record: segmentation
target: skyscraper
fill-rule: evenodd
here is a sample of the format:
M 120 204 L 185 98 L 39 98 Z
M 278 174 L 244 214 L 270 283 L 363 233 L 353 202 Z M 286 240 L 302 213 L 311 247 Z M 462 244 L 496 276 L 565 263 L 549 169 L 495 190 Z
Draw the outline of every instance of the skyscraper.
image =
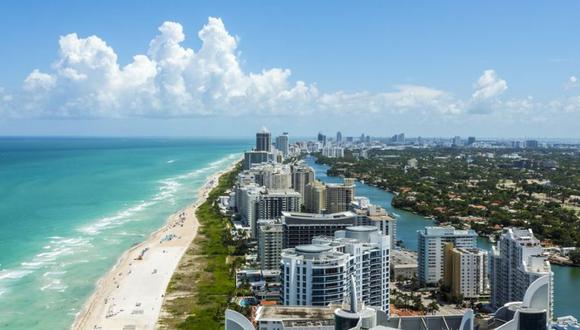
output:
M 496 246 L 492 248 L 490 267 L 491 301 L 492 306 L 498 308 L 511 301 L 522 301 L 525 293 L 529 285 L 537 279 L 548 274 L 551 284 L 552 280 L 551 266 L 549 262 L 543 254 L 543 249 L 540 244 L 539 240 L 535 238 L 531 229 L 511 228 L 504 228 L 503 232 Z M 552 307 L 552 293 L 549 291 L 550 316 Z
M 340 144 L 342 141 L 342 134 L 339 130 L 336 135 L 336 142 Z
M 375 306 L 388 313 L 389 309 L 389 262 L 390 246 L 388 236 L 383 235 L 375 226 L 358 226 L 347 228 L 343 231 L 337 231 L 333 237 L 315 237 L 310 245 L 302 245 L 283 250 L 281 263 L 282 301 L 284 305 L 325 306 L 331 303 L 341 303 L 350 290 L 350 283 L 353 276 L 357 291 L 362 301 L 369 306 Z
M 288 157 L 289 151 L 289 139 L 288 134 L 289 133 L 285 132 L 284 133 L 276 138 L 276 148 L 280 151 L 281 151 L 285 158 Z
M 259 151 L 265 151 L 270 152 L 272 143 L 271 137 L 271 133 L 264 127 L 256 134 L 256 150 Z
M 313 180 L 307 184 L 304 188 L 304 205 L 307 212 L 314 213 L 323 213 L 326 208 L 326 186 L 319 181 Z
M 317 137 L 317 141 L 319 142 L 323 145 L 325 145 L 327 140 L 326 135 L 325 135 L 320 132 L 319 132 Z
M 292 188 L 301 194 L 302 198 L 302 203 L 305 204 L 305 187 L 310 183 L 314 181 L 314 172 L 312 168 L 304 164 L 299 163 L 299 164 L 292 165 Z
M 335 213 L 347 211 L 350 207 L 350 203 L 354 200 L 355 193 L 355 189 L 354 180 L 349 178 L 345 178 L 343 184 L 326 184 L 326 213 Z

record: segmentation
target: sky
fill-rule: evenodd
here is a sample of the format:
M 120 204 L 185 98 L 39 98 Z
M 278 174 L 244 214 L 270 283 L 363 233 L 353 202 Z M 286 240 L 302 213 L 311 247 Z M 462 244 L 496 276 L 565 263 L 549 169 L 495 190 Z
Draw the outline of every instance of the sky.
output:
M 517 138 L 580 138 L 580 2 L 576 1 L 403 1 L 288 1 L 284 2 L 232 1 L 6 1 L 0 3 L 0 135 L 117 136 L 249 136 L 265 125 L 274 133 L 286 131 L 295 136 L 309 136 L 321 131 L 331 135 L 339 129 L 345 135 L 389 136 L 403 131 L 409 136 L 467 136 Z

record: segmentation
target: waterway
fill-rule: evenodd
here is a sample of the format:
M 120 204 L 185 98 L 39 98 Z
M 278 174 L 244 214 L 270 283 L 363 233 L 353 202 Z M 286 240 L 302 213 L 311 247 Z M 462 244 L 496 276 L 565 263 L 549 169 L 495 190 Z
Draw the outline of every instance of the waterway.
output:
M 391 214 L 397 218 L 397 240 L 401 240 L 405 248 L 412 250 L 417 250 L 417 231 L 435 223 L 431 219 L 403 210 L 392 207 L 393 194 L 392 193 L 370 185 L 356 181 L 356 195 L 368 197 L 371 203 L 382 206 Z M 552 265 L 552 270 L 554 274 L 554 312 L 556 316 L 572 315 L 580 319 L 580 268 L 567 267 Z M 344 180 L 341 177 L 327 176 L 328 165 L 316 164 L 314 157 L 307 157 L 306 161 L 315 171 L 316 178 L 321 181 L 327 183 L 340 183 Z M 478 239 L 478 247 L 485 249 L 490 250 L 492 245 L 487 238 L 479 238 Z

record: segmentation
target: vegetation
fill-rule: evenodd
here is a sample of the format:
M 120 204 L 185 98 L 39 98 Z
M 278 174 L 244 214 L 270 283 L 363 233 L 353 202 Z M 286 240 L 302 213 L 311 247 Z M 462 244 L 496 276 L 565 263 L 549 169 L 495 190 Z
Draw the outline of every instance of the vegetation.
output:
M 434 217 L 440 224 L 448 224 L 458 227 L 469 227 L 485 235 L 497 234 L 505 226 L 523 226 L 532 228 L 538 237 L 562 246 L 580 246 L 580 158 L 577 153 L 555 149 L 518 150 L 490 149 L 428 148 L 430 149 L 370 150 L 366 159 L 358 159 L 356 152 L 347 151 L 344 158 L 332 159 L 319 156 L 318 162 L 330 165 L 329 175 L 354 177 L 395 193 L 392 206 L 409 210 L 422 215 Z
M 569 255 L 570 260 L 573 264 L 580 265 L 580 249 L 576 249 L 576 250 L 570 252 Z
M 391 293 L 393 298 L 393 303 L 396 308 L 401 308 L 408 309 L 416 311 L 422 311 L 420 312 L 426 311 L 426 307 L 422 303 L 421 293 L 411 291 L 407 293 L 396 289 L 393 289 Z
M 226 308 L 242 309 L 232 301 L 238 295 L 235 283 L 235 269 L 242 262 L 246 249 L 245 242 L 234 239 L 230 233 L 229 219 L 220 214 L 216 202 L 217 198 L 233 185 L 236 175 L 241 169 L 239 163 L 235 170 L 221 176 L 218 185 L 210 193 L 206 202 L 199 206 L 196 213 L 200 226 L 198 234 L 181 261 L 168 287 L 168 297 L 163 308 L 170 314 L 160 320 L 161 325 L 167 328 L 190 329 L 216 329 L 224 327 L 224 313 Z

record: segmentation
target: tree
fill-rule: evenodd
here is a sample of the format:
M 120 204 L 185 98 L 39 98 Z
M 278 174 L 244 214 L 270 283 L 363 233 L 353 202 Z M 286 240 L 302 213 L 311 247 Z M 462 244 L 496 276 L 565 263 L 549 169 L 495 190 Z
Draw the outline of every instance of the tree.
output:
M 436 301 L 432 301 L 432 302 L 428 304 L 427 309 L 431 312 L 439 311 L 439 306 L 437 302 Z
M 576 249 L 572 251 L 569 253 L 569 257 L 573 264 L 580 265 L 580 248 L 576 248 Z

